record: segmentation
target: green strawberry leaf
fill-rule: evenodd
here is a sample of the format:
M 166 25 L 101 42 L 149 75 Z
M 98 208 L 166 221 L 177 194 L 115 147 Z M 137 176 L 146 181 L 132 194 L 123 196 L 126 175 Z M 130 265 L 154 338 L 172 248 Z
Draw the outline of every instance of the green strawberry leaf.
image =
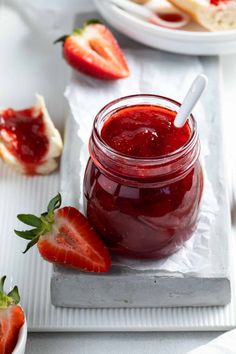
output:
M 58 209 L 61 205 L 61 195 L 59 192 L 49 203 L 47 209 L 48 213 L 52 212 L 56 209 Z
M 54 211 L 59 208 L 60 208 L 61 204 L 61 195 L 59 192 L 49 203 L 47 208 L 47 212 L 42 213 L 40 217 L 30 214 L 21 214 L 17 215 L 17 218 L 24 223 L 31 226 L 33 226 L 36 228 L 29 230 L 24 230 L 20 231 L 18 230 L 14 230 L 15 234 L 23 239 L 30 240 L 24 252 L 25 253 L 38 242 L 41 236 L 49 232 L 50 233 L 52 229 L 52 226 L 54 222 Z
M 89 19 L 83 24 L 82 28 L 76 28 L 73 30 L 73 34 L 77 35 L 81 35 L 84 31 L 85 28 L 90 25 L 95 24 L 102 24 L 100 23 L 102 22 L 97 19 Z M 67 34 L 60 37 L 53 42 L 53 44 L 58 44 L 56 43 L 62 42 L 64 45 L 65 40 L 71 35 Z
M 53 42 L 53 44 L 56 44 L 60 42 L 63 42 L 63 45 L 67 37 L 69 37 L 69 35 L 64 35 L 60 37 Z
M 80 35 L 83 33 L 87 26 L 95 24 L 101 24 L 101 22 L 97 19 L 90 19 L 85 22 L 83 24 L 82 28 L 76 28 L 73 30 L 73 34 Z
M 24 254 L 37 243 L 40 237 L 40 236 L 41 235 L 37 236 L 34 238 L 28 243 L 26 248 L 23 253 Z
M 73 30 L 73 35 L 80 35 L 84 32 L 84 28 L 77 28 Z
M 3 276 L 0 280 L 0 292 L 3 292 L 4 290 L 4 285 L 6 278 L 6 276 Z
M 25 240 L 30 240 L 34 238 L 39 232 L 39 229 L 36 228 L 36 229 L 22 231 L 14 230 L 15 234 L 22 238 L 27 239 Z
M 89 25 L 96 24 L 102 24 L 102 22 L 100 20 L 92 18 L 92 19 L 87 20 L 83 25 L 83 27 L 85 27 Z
M 7 295 L 9 297 L 13 300 L 14 304 L 18 304 L 20 301 L 20 297 L 19 293 L 18 288 L 16 285 Z
M 38 227 L 36 228 L 41 228 L 42 224 L 42 222 L 40 218 L 32 214 L 21 214 L 17 215 L 18 220 L 19 220 L 28 225 Z

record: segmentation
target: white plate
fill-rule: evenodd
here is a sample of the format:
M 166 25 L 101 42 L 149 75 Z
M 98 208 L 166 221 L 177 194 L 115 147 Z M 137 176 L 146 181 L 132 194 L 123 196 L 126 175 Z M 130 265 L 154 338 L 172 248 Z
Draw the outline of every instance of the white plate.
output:
M 176 30 L 159 27 L 128 13 L 117 6 L 110 3 L 106 0 L 94 0 L 97 8 L 101 14 L 114 28 L 133 39 L 147 45 L 155 48 L 177 53 L 195 55 L 212 55 L 227 54 L 236 52 L 236 30 L 217 32 L 203 32 L 202 28 L 192 24 L 184 30 Z
M 17 343 L 15 348 L 12 353 L 13 354 L 24 354 L 25 352 L 26 343 L 27 339 L 27 323 L 26 320 L 20 331 Z

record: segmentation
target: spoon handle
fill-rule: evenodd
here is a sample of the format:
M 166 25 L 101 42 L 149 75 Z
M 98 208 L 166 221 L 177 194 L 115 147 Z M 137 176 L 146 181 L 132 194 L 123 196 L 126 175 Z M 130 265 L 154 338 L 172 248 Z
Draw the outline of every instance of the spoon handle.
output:
M 187 120 L 194 107 L 198 101 L 200 97 L 207 85 L 208 81 L 207 77 L 203 74 L 201 74 L 197 76 L 184 99 L 184 100 L 175 118 L 174 125 L 179 128 L 183 126 Z

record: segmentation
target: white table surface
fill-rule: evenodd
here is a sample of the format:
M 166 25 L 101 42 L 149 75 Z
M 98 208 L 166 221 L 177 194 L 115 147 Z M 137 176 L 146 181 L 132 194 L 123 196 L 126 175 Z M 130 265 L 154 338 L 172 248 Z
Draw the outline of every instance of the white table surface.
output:
M 144 332 L 142 333 L 88 333 L 34 334 L 30 334 L 27 344 L 26 354 L 105 354 L 185 354 L 190 350 L 202 345 L 215 338 L 220 332 L 201 332 L 173 333 L 151 332 L 153 333 Z
M 26 23 L 26 18 L 15 11 L 17 1 L 24 7 L 28 0 L 2 0 L 0 4 L 0 22 L 1 26 L 0 37 L 0 106 L 12 106 L 23 107 L 34 102 L 33 92 L 38 92 L 44 95 L 53 119 L 62 130 L 67 108 L 63 93 L 68 77 L 68 71 L 60 55 L 60 49 L 51 45 L 52 39 L 47 32 L 47 19 L 39 16 L 37 20 L 38 27 L 45 25 L 45 34 L 36 36 L 37 28 L 31 31 Z M 83 354 L 121 354 L 125 353 L 132 354 L 170 354 L 185 354 L 189 350 L 206 343 L 221 333 L 218 332 L 152 333 L 142 333 L 29 333 L 26 354 L 60 354 L 65 353 L 72 354 L 76 353 Z M 236 55 L 221 57 L 221 62 L 224 84 L 223 88 L 225 131 L 228 149 L 233 146 L 235 135 L 232 125 L 236 118 L 233 114 L 235 110 L 236 88 Z M 91 10 L 93 5 L 91 0 L 54 0 L 49 2 L 58 6 L 69 6 L 76 11 Z M 62 21 L 61 25 L 68 33 L 73 18 L 69 16 Z M 40 56 L 38 42 L 47 49 L 47 56 Z M 37 6 L 50 3 L 45 0 L 37 0 Z M 63 33 L 61 29 L 55 26 L 54 35 Z

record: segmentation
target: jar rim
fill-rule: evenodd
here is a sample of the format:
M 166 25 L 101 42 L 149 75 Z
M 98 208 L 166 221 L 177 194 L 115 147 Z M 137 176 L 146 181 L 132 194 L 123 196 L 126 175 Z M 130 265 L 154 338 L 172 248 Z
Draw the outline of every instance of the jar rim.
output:
M 149 94 L 135 94 L 133 95 L 123 96 L 111 101 L 102 108 L 97 114 L 94 121 L 93 126 L 93 132 L 95 136 L 96 141 L 99 141 L 100 148 L 109 152 L 115 157 L 120 158 L 132 165 L 137 163 L 137 160 L 141 164 L 146 164 L 153 165 L 158 163 L 162 164 L 168 161 L 175 160 L 180 154 L 185 155 L 192 148 L 196 141 L 198 137 L 197 128 L 197 123 L 193 115 L 194 114 L 190 114 L 188 119 L 191 118 L 191 135 L 188 141 L 182 146 L 176 150 L 167 154 L 154 157 L 142 157 L 130 156 L 120 152 L 114 149 L 104 142 L 104 140 L 102 139 L 98 129 L 98 125 L 103 117 L 105 112 L 110 108 L 116 104 L 130 99 L 141 98 L 141 99 L 148 98 L 163 100 L 172 104 L 178 108 L 182 104 L 175 100 L 161 95 Z M 133 103 L 117 108 L 120 109 L 133 106 L 137 106 L 138 103 L 131 104 Z M 156 106 L 165 107 L 157 103 Z M 148 105 L 148 103 L 143 103 L 143 105 Z

